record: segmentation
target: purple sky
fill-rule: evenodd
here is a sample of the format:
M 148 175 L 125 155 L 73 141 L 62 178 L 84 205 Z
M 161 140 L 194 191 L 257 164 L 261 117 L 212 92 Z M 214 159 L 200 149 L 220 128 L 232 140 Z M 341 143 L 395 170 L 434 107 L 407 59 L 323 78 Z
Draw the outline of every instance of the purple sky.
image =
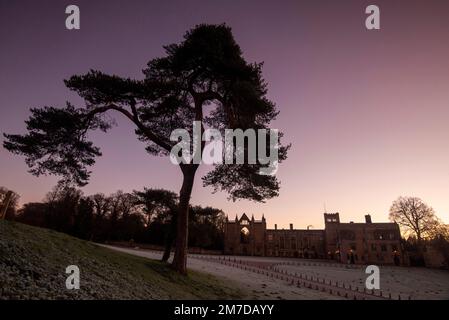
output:
M 148 60 L 163 54 L 162 45 L 180 41 L 184 32 L 199 23 L 226 23 L 230 25 L 247 61 L 265 61 L 264 75 L 269 84 L 269 95 L 282 112 L 272 126 L 285 132 L 285 141 L 293 144 L 288 160 L 280 167 L 278 174 L 282 184 L 280 196 L 261 205 L 247 201 L 228 202 L 224 193 L 212 194 L 210 189 L 202 187 L 200 177 L 211 168 L 204 165 L 198 173 L 191 202 L 221 208 L 232 217 L 243 212 L 258 218 L 264 213 L 270 227 L 275 223 L 287 229 L 289 221 L 299 228 L 323 226 L 322 215 L 324 202 L 328 211 L 339 211 L 343 221 L 361 221 L 364 214 L 371 213 L 374 221 L 386 220 L 391 202 L 401 195 L 419 196 L 434 208 L 438 216 L 449 223 L 449 1 L 298 1 L 70 1 L 0 1 L 0 132 L 23 133 L 30 106 L 62 105 L 67 99 L 81 106 L 83 102 L 64 86 L 63 80 L 74 74 L 85 73 L 91 68 L 128 77 L 143 78 L 142 71 Z M 151 157 L 145 153 L 143 144 L 136 140 L 130 124 L 117 115 L 118 126 L 106 134 L 96 134 L 92 137 L 103 153 L 94 167 L 90 184 L 82 189 L 85 193 L 125 191 L 146 187 L 161 187 L 178 191 L 181 183 L 181 172 L 166 158 Z M 10 154 L 0 147 L 0 184 L 19 192 L 22 202 L 39 201 L 58 180 L 54 177 L 35 177 L 28 173 L 23 158 Z M 381 31 L 367 31 L 364 26 L 365 6 L 376 3 L 381 9 Z M 65 6 L 77 4 L 81 11 L 81 31 L 65 30 Z

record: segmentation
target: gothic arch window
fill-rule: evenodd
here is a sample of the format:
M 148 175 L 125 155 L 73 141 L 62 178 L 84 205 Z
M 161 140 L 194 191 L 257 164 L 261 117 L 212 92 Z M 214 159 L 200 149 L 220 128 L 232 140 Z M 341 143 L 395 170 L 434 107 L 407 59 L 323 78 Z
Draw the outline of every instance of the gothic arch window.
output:
M 240 237 L 241 243 L 249 243 L 249 239 L 250 233 L 248 228 L 247 227 L 243 227 L 240 232 Z

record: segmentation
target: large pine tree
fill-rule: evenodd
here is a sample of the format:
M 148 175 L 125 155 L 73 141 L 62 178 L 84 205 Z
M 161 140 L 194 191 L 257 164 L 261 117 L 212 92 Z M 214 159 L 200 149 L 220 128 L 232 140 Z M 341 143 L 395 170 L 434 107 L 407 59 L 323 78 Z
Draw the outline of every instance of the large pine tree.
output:
M 235 41 L 230 28 L 225 25 L 200 25 L 186 33 L 181 43 L 165 46 L 166 56 L 150 60 L 144 72 L 144 80 L 127 79 L 93 70 L 84 75 L 76 75 L 65 81 L 67 87 L 77 92 L 86 102 L 85 106 L 78 108 L 69 103 L 63 108 L 47 107 L 31 109 L 32 115 L 26 122 L 28 131 L 25 135 L 5 134 L 4 147 L 14 153 L 24 155 L 31 172 L 36 175 L 47 173 L 60 175 L 65 181 L 85 185 L 88 181 L 90 172 L 87 168 L 95 163 L 95 157 L 102 155 L 100 151 L 87 137 L 88 131 L 99 129 L 106 132 L 112 124 L 104 118 L 105 112 L 114 111 L 124 116 L 136 126 L 135 131 L 139 139 L 146 143 L 147 153 L 154 155 L 168 155 L 176 142 L 170 141 L 170 134 L 175 129 L 181 128 L 191 130 L 193 121 L 201 121 L 203 131 L 205 125 L 220 129 L 266 129 L 278 113 L 274 103 L 266 97 L 267 89 L 261 70 L 262 63 L 247 63 L 243 57 L 241 49 Z M 261 201 L 278 195 L 279 183 L 274 175 L 260 175 L 259 171 L 265 164 L 258 163 L 246 164 L 219 164 L 203 178 L 203 184 L 228 192 L 233 200 L 241 198 Z M 178 164 L 184 178 L 179 196 L 176 245 L 173 266 L 180 273 L 186 274 L 189 203 L 195 176 L 199 165 L 192 162 Z M 285 160 L 288 147 L 281 146 L 277 149 L 279 161 Z M 200 152 L 205 147 L 203 142 Z

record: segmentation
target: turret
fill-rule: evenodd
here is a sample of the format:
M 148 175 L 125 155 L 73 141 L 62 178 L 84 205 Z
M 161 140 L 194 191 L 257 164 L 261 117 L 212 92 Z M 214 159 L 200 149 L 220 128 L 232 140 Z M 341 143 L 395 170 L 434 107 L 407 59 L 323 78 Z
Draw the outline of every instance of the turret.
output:
M 339 214 L 338 212 L 334 213 L 324 213 L 325 224 L 332 223 L 340 223 Z

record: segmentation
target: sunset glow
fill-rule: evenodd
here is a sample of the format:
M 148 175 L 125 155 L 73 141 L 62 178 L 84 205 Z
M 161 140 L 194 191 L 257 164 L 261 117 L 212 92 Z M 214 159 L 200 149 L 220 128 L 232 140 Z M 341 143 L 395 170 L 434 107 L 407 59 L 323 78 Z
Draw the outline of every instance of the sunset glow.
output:
M 263 213 L 269 227 L 288 228 L 290 222 L 297 228 L 323 228 L 323 211 L 340 213 L 342 221 L 363 221 L 364 214 L 371 214 L 373 222 L 387 221 L 390 205 L 398 196 L 418 196 L 434 208 L 437 216 L 449 224 L 449 2 L 441 1 L 428 8 L 423 1 L 378 1 L 382 14 L 382 29 L 377 31 L 366 31 L 364 24 L 366 1 L 287 1 L 265 4 L 260 1 L 220 2 L 196 1 L 136 2 L 125 7 L 118 1 L 76 1 L 83 10 L 81 30 L 67 34 L 60 16 L 66 4 L 49 1 L 28 1 L 28 10 L 23 10 L 24 2 L 17 6 L 1 3 L 0 40 L 8 50 L 0 50 L 0 129 L 2 133 L 23 133 L 30 108 L 47 105 L 62 106 L 67 99 L 80 107 L 84 102 L 64 86 L 63 80 L 74 74 L 80 74 L 95 69 L 125 77 L 143 78 L 142 70 L 150 59 L 162 55 L 162 45 L 180 41 L 184 31 L 199 23 L 226 23 L 230 26 L 248 61 L 264 62 L 263 74 L 268 84 L 268 97 L 278 105 L 281 114 L 271 126 L 284 132 L 283 142 L 292 144 L 288 159 L 280 166 L 277 174 L 281 182 L 280 196 L 263 204 L 246 201 L 229 202 L 225 193 L 213 194 L 211 189 L 203 188 L 201 178 L 211 167 L 202 165 L 196 178 L 191 203 L 220 208 L 232 218 L 245 212 L 259 220 Z M 120 124 L 107 134 L 95 133 L 93 139 L 104 154 L 93 167 L 91 182 L 81 190 L 86 194 L 101 192 L 107 194 L 119 190 L 130 191 L 147 187 L 164 188 L 178 192 L 181 186 L 181 173 L 166 157 L 151 157 L 145 152 L 143 144 L 135 139 L 134 128 L 120 116 L 110 113 Z M 5 186 L 21 194 L 21 203 L 40 201 L 57 181 L 57 177 L 33 177 L 22 159 L 0 148 L 0 186 Z

